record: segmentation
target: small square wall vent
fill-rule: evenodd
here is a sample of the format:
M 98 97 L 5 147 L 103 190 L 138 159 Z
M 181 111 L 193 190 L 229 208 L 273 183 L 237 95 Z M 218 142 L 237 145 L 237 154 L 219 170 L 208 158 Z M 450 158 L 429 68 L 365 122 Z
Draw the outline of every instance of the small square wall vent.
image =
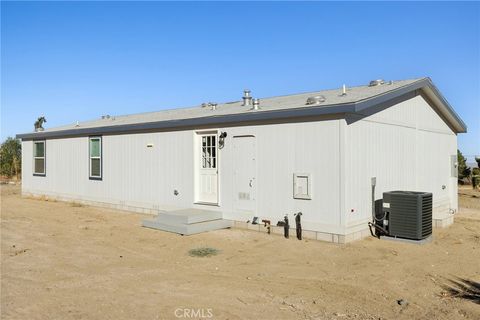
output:
M 308 200 L 312 199 L 312 181 L 310 174 L 302 173 L 295 173 L 293 177 L 293 197 L 296 199 L 303 199 Z

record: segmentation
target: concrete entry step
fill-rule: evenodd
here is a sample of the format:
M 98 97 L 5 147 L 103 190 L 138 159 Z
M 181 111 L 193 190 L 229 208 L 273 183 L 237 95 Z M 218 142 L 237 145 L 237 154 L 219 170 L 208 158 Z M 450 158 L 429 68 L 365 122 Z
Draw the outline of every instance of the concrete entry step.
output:
M 217 211 L 204 210 L 198 209 L 184 209 L 180 210 L 172 211 L 158 214 L 155 220 L 159 222 L 170 224 L 189 224 L 208 221 L 213 220 L 222 219 L 222 213 Z
M 229 228 L 232 227 L 232 222 L 228 220 L 219 219 L 215 220 L 190 224 L 167 224 L 159 222 L 154 220 L 152 221 L 144 220 L 142 224 L 145 227 L 176 233 L 183 235 L 189 235 L 221 229 Z
M 232 227 L 233 225 L 232 221 L 222 219 L 222 212 L 196 209 L 183 209 L 159 214 L 154 220 L 145 220 L 142 222 L 142 226 L 155 229 L 186 235 L 190 235 L 204 232 Z

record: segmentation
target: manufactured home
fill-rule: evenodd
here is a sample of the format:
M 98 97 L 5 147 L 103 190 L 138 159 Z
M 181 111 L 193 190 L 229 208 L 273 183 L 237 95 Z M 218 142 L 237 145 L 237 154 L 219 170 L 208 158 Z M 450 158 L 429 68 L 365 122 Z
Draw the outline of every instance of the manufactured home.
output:
M 99 119 L 17 135 L 22 141 L 22 194 L 33 196 L 41 196 L 163 216 L 171 212 L 212 213 L 234 226 L 264 231 L 263 224 L 253 225 L 247 221 L 268 219 L 274 225 L 288 214 L 292 222 L 294 213 L 302 211 L 302 225 L 305 237 L 343 243 L 370 235 L 367 223 L 372 220 L 373 200 L 381 198 L 384 191 L 405 190 L 430 192 L 433 196 L 433 224 L 439 228 L 451 224 L 457 208 L 457 134 L 466 132 L 466 126 L 429 78 L 392 81 L 375 80 L 360 86 L 259 99 L 253 99 L 249 91 L 240 92 L 238 101 L 222 103 L 206 103 L 193 107 L 122 116 L 103 116 Z

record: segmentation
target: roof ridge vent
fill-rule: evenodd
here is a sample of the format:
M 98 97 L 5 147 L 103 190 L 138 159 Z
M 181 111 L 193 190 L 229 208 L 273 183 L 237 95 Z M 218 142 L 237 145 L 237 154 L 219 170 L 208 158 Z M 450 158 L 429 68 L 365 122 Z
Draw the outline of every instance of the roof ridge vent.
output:
M 306 103 L 306 105 L 318 105 L 326 101 L 326 100 L 325 96 L 321 95 L 317 95 L 317 96 L 308 97 Z
M 378 80 L 374 80 L 370 81 L 369 86 L 370 87 L 377 86 L 385 84 L 385 81 L 382 79 L 376 79 Z

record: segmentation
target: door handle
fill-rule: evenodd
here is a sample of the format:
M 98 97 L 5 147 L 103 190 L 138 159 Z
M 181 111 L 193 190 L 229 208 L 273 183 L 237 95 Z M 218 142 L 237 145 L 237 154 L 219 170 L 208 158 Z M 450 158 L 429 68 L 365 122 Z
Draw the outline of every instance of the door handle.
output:
M 253 180 L 255 179 L 250 179 L 249 184 L 250 187 L 254 186 L 253 185 Z

